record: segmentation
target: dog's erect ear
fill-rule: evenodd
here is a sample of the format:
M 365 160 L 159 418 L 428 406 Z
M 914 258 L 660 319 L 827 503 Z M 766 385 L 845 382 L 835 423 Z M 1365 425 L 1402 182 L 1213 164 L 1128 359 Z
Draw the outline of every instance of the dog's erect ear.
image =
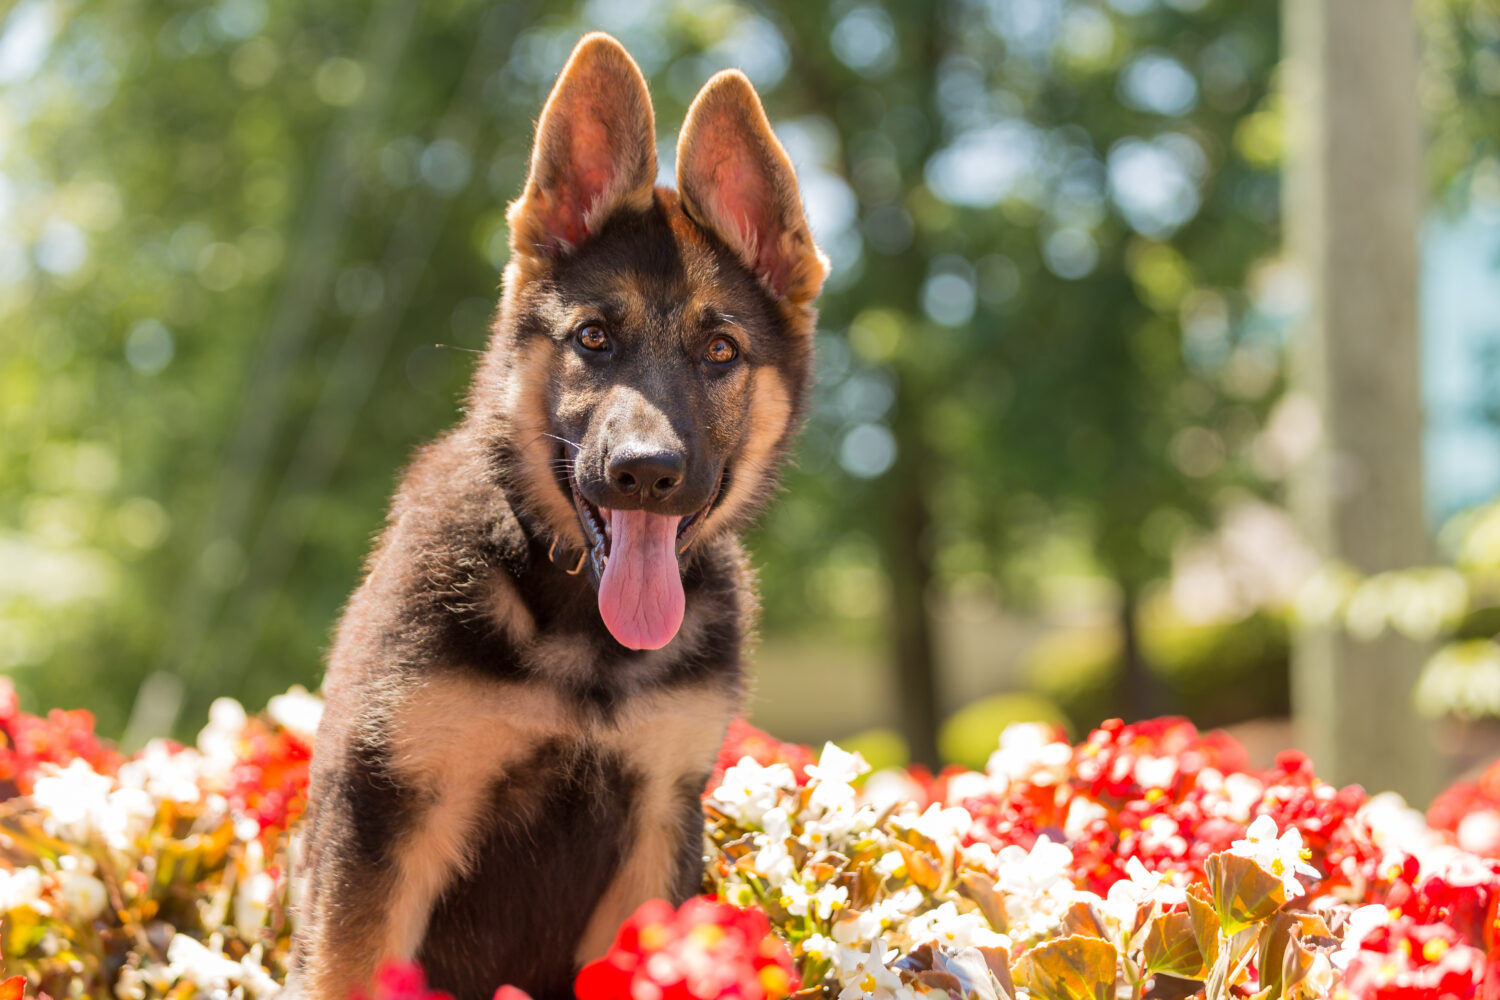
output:
M 726 70 L 711 78 L 690 106 L 679 140 L 677 156 L 678 189 L 683 208 L 697 223 L 713 231 L 733 249 L 773 294 L 798 306 L 813 301 L 828 273 L 828 263 L 816 246 L 806 221 L 792 164 L 773 132 L 751 82 L 739 71 Z
M 512 250 L 531 256 L 555 256 L 579 245 L 590 234 L 597 233 L 608 216 L 622 210 L 644 211 L 651 206 L 657 169 L 653 113 L 645 80 L 631 57 L 615 39 L 603 33 L 591 33 L 580 40 L 556 83 L 539 120 L 529 173 L 523 193 L 508 209 Z

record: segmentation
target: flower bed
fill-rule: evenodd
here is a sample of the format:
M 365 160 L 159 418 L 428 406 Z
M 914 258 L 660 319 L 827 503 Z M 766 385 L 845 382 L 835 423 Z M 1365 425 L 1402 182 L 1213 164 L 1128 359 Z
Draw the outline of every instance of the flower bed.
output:
M 609 955 L 585 969 L 576 983 L 581 1000 L 780 999 L 789 996 L 1018 998 L 1199 997 L 1500 997 L 1500 770 L 1444 793 L 1426 818 L 1396 797 L 1324 784 L 1301 754 L 1285 753 L 1270 771 L 1251 771 L 1233 740 L 1166 718 L 1136 725 L 1109 722 L 1074 747 L 1040 724 L 1010 727 L 983 772 L 868 771 L 861 759 L 830 744 L 817 754 L 737 724 L 705 800 L 706 896 L 680 908 L 648 903 L 625 925 Z M 289 877 L 319 701 L 295 689 L 252 718 L 231 700 L 217 702 L 195 748 L 159 741 L 127 759 L 96 738 L 86 712 L 26 715 L 0 680 L 0 943 L 6 975 L 0 1000 L 27 994 L 123 997 L 268 996 L 284 976 L 297 886 Z M 371 1000 L 431 998 L 418 969 L 393 964 L 372 985 Z

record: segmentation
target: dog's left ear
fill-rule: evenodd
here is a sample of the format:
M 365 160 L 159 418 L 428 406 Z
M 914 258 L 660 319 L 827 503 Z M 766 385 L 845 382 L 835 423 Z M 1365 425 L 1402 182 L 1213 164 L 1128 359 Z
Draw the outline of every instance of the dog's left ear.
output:
M 623 47 L 611 36 L 597 32 L 582 37 L 559 77 L 539 119 L 529 174 L 522 196 L 512 203 L 507 214 L 513 251 L 532 257 L 551 257 L 578 247 L 590 234 L 596 234 L 609 216 L 621 210 L 644 211 L 651 206 L 657 169 L 653 112 L 644 76 Z
M 690 217 L 726 242 L 774 295 L 800 307 L 815 299 L 828 273 L 828 263 L 815 244 L 806 221 L 792 163 L 772 131 L 757 94 L 749 80 L 737 70 L 725 70 L 712 78 L 693 101 L 683 125 L 677 152 L 678 189 L 683 208 Z

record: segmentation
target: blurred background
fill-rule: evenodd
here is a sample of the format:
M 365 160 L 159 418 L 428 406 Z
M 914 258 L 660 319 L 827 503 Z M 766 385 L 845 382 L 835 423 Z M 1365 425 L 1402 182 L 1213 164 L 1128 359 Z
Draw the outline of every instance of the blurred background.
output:
M 503 208 L 521 187 L 535 115 L 579 34 L 598 27 L 621 37 L 652 82 L 666 180 L 683 111 L 711 72 L 735 65 L 750 75 L 799 171 L 812 227 L 835 266 L 821 303 L 816 403 L 781 498 L 750 541 L 766 604 L 753 719 L 785 739 L 848 738 L 874 760 L 983 761 L 1005 721 L 1050 718 L 1079 735 L 1104 718 L 1184 713 L 1201 725 L 1235 725 L 1257 751 L 1313 747 L 1321 773 L 1424 794 L 1433 774 L 1477 758 L 1500 710 L 1495 572 L 1500 553 L 1500 342 L 1500 7 L 1490 0 L 1288 0 L 1286 24 L 1270 0 L 934 0 L 930 2 L 322 0 L 18 0 L 0 20 L 0 664 L 30 709 L 83 706 L 126 742 L 197 731 L 212 697 L 229 693 L 255 709 L 291 684 L 318 685 L 324 650 L 407 455 L 452 421 L 492 311 L 508 242 Z M 1370 763 L 1372 745 L 1424 763 Z

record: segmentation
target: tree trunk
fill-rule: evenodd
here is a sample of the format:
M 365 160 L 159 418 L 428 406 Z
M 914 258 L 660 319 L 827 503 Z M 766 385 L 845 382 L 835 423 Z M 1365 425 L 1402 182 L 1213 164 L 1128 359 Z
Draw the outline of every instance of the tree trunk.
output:
M 1162 709 L 1158 682 L 1150 670 L 1141 644 L 1139 626 L 1139 592 L 1133 585 L 1121 582 L 1121 598 L 1118 623 L 1121 637 L 1121 665 L 1117 701 L 1129 721 L 1151 718 L 1161 713 Z
M 1410 0 L 1283 0 L 1284 32 L 1290 79 L 1286 215 L 1289 247 L 1309 290 L 1307 323 L 1297 334 L 1293 386 L 1318 404 L 1321 440 L 1292 483 L 1292 503 L 1307 538 L 1323 558 L 1369 573 L 1425 562 L 1430 553 L 1423 518 L 1418 332 L 1418 238 L 1424 181 L 1417 76 L 1418 37 Z M 1426 653 L 1421 645 L 1391 634 L 1358 642 L 1335 624 L 1301 628 L 1295 639 L 1292 692 L 1299 739 L 1328 779 L 1396 790 L 1419 803 L 1436 791 L 1436 760 L 1428 727 L 1413 716 L 1410 694 Z
M 919 419 L 911 401 L 920 397 L 910 389 L 910 376 L 904 373 L 898 380 L 898 408 L 892 427 L 897 447 L 897 459 L 887 478 L 891 485 L 890 522 L 884 534 L 892 598 L 892 644 L 901 727 L 913 760 L 934 768 L 941 764 L 936 740 L 939 723 L 938 672 L 933 641 L 929 599 L 933 575 L 929 548 L 931 519 L 926 494 L 930 471 Z

